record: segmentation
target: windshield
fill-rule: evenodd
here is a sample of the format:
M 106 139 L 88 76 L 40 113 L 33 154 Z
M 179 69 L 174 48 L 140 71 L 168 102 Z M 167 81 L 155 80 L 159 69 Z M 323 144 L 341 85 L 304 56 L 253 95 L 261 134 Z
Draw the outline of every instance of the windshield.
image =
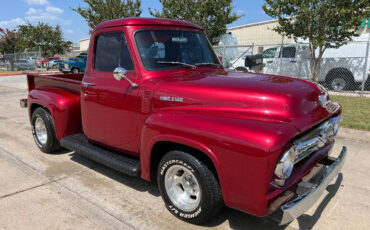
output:
M 202 33 L 193 31 L 171 30 L 143 30 L 135 33 L 135 39 L 138 50 L 143 66 L 148 70 L 161 70 L 177 68 L 184 68 L 184 65 L 172 63 L 170 64 L 165 62 L 175 62 L 184 63 L 192 65 L 208 63 L 211 64 L 219 64 L 217 57 L 208 41 Z

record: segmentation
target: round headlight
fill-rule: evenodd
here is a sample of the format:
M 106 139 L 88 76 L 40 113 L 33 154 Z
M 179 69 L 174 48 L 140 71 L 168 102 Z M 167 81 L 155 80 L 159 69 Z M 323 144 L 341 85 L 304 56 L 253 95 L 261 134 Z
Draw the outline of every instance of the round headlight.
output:
M 286 179 L 290 176 L 292 172 L 294 167 L 295 155 L 295 148 L 293 147 L 286 152 L 285 152 L 283 156 L 277 164 L 276 168 L 275 169 L 275 175 L 280 179 Z
M 280 179 L 287 179 L 291 174 L 293 170 L 294 164 L 292 162 L 288 161 L 284 162 L 278 164 L 282 164 L 279 166 L 279 170 L 275 172 Z

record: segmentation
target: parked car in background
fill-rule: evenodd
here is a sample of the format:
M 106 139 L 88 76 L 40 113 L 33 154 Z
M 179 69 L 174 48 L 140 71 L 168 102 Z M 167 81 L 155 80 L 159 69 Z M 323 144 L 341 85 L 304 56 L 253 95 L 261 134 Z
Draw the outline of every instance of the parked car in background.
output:
M 63 61 L 59 63 L 59 70 L 64 73 L 76 73 L 85 72 L 86 65 L 87 55 L 79 55 L 81 56 L 77 56 L 74 60 L 67 61 Z
M 48 62 L 48 67 L 54 69 L 59 68 L 59 64 L 64 60 L 53 59 Z
M 34 63 L 28 60 L 22 59 L 18 59 L 17 61 L 16 59 L 14 66 L 15 70 L 34 70 L 35 68 L 35 67 Z
M 44 65 L 46 61 L 44 59 L 40 58 L 38 59 L 37 59 L 35 63 L 36 63 L 36 67 L 39 68 L 44 67 Z
M 370 83 L 370 78 L 368 77 L 370 73 L 370 57 L 366 60 L 366 46 L 369 34 L 365 34 L 358 37 L 354 37 L 353 41 L 337 49 L 332 48 L 326 50 L 322 58 L 321 69 L 319 78 L 319 82 L 328 88 L 336 91 L 345 90 L 355 90 L 359 88 L 364 79 L 364 68 L 366 64 L 365 78 L 368 78 L 367 82 Z M 310 80 L 310 51 L 307 42 L 302 40 L 298 42 L 281 46 L 275 46 L 269 47 L 263 51 L 262 55 L 263 59 L 263 66 L 260 72 L 270 74 L 276 74 Z M 229 69 L 244 71 L 250 69 L 248 65 L 248 57 L 251 57 L 252 64 L 257 64 L 262 60 L 252 58 L 249 52 L 235 59 L 230 62 Z M 253 63 L 254 60 L 258 63 Z
M 52 56 L 47 59 L 48 60 L 42 59 L 36 60 L 36 66 L 39 68 L 48 66 L 50 64 L 48 64 L 50 61 L 61 60 L 61 57 L 57 56 Z
M 257 67 L 261 67 L 263 64 L 263 58 L 261 54 L 251 55 L 245 55 L 245 54 L 235 59 L 230 61 L 231 66 L 229 68 L 237 71 L 246 72 L 252 71 Z
M 366 58 L 366 42 L 368 39 L 369 34 L 365 34 L 358 37 L 353 38 L 353 41 L 337 49 L 332 48 L 325 51 L 322 60 L 319 78 L 319 82 L 330 89 L 338 91 L 343 90 L 355 90 L 359 88 L 364 79 L 364 67 L 366 64 L 366 78 L 368 78 L 370 71 L 370 57 Z M 262 73 L 275 74 L 300 78 L 309 80 L 310 76 L 310 52 L 308 44 L 295 43 L 286 45 L 268 48 L 263 53 L 263 61 L 264 65 Z

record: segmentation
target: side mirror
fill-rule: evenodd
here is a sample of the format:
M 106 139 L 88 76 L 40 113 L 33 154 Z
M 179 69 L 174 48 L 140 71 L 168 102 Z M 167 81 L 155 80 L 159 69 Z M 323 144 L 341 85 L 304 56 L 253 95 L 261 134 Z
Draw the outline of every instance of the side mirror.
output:
M 115 79 L 119 81 L 122 80 L 123 77 L 126 73 L 127 75 L 127 70 L 125 68 L 121 67 L 118 67 L 114 69 L 113 75 Z
M 135 88 L 139 86 L 138 85 L 130 80 L 126 75 L 128 71 L 124 68 L 122 67 L 119 67 L 115 68 L 115 69 L 113 73 L 114 78 L 119 81 L 123 79 L 123 78 L 127 80 L 131 85 L 131 86 Z

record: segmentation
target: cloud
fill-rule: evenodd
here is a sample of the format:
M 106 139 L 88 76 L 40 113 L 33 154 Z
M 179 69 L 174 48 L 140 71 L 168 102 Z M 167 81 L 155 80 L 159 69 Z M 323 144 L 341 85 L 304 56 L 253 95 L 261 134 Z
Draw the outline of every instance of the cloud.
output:
M 51 6 L 47 6 L 49 7 L 46 7 L 46 12 L 56 14 L 62 14 L 64 11 L 62 9 L 55 7 Z
M 246 14 L 244 10 L 240 9 L 237 9 L 235 12 L 239 15 L 245 15 Z
M 32 8 L 28 8 L 30 9 L 25 13 L 28 15 L 32 15 L 41 14 L 42 12 L 42 10 L 41 9 L 37 9 L 30 7 Z
M 28 3 L 30 5 L 40 5 L 45 6 L 50 4 L 48 0 L 25 0 L 27 4 Z
M 0 21 L 0 28 L 7 28 L 11 29 L 15 28 L 19 25 L 25 24 L 25 21 L 22 19 L 18 17 L 17 18 L 11 19 L 7 21 Z
M 64 11 L 62 9 L 52 6 L 47 6 L 44 10 L 42 9 L 36 9 L 31 7 L 26 13 L 28 16 L 25 17 L 25 19 L 31 22 L 36 23 L 40 21 L 43 22 L 53 24 L 57 23 L 65 25 L 69 25 L 73 22 L 70 20 L 66 20 L 62 19 L 59 15 L 63 14 Z
M 67 29 L 63 31 L 65 32 L 64 33 L 68 34 L 72 34 L 75 32 L 71 29 Z

